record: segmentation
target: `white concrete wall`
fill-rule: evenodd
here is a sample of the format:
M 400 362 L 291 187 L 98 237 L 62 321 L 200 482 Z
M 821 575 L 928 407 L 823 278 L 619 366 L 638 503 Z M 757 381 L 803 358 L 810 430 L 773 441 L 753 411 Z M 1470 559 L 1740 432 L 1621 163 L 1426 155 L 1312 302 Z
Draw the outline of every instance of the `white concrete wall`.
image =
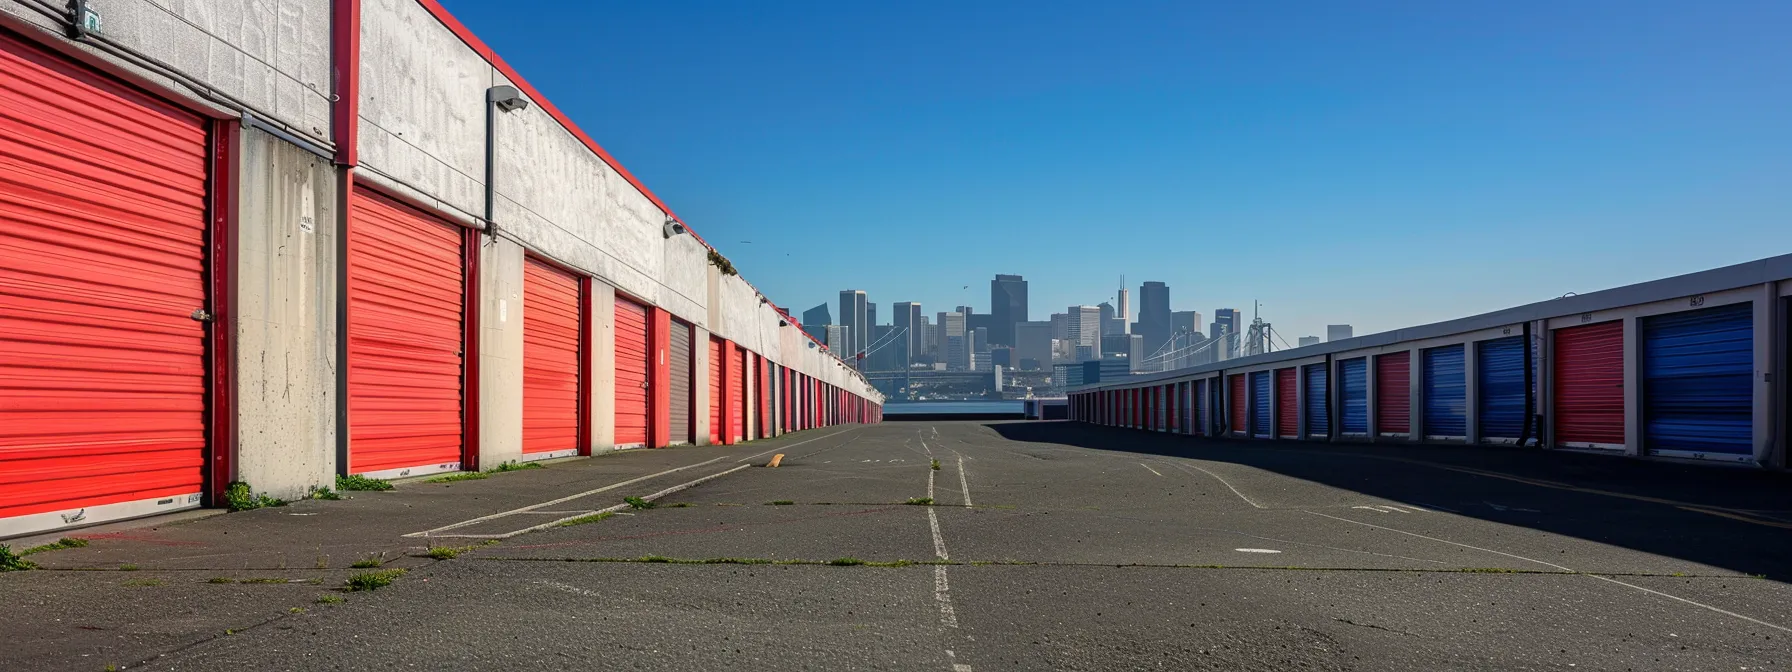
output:
M 341 368 L 337 364 L 338 184 L 335 169 L 321 158 L 252 128 L 239 135 L 238 241 L 236 250 L 235 347 L 238 418 L 236 477 L 262 492 L 289 499 L 303 496 L 309 488 L 333 486 L 337 440 L 336 409 Z
M 525 260 L 523 247 L 511 241 L 482 235 L 479 268 L 480 307 L 479 314 L 479 469 L 490 469 L 504 462 L 521 460 L 522 455 L 522 426 L 524 359 L 523 289 Z

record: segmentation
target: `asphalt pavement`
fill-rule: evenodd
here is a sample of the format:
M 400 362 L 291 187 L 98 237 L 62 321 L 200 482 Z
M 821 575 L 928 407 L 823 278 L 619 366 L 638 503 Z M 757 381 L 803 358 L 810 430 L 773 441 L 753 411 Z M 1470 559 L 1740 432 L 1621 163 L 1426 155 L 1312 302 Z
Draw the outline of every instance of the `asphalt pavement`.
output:
M 396 491 L 95 536 L 88 547 L 32 555 L 45 570 L 1 574 L 0 669 L 325 670 L 399 669 L 836 670 L 1026 670 L 1787 669 L 1792 663 L 1792 481 L 1783 474 L 1644 463 L 1607 457 L 1467 446 L 1354 446 L 1209 440 L 1055 422 L 925 421 L 807 432 L 741 446 L 638 451 L 452 485 L 404 484 Z M 404 568 L 389 586 L 358 593 L 340 588 L 351 575 Z M 345 559 L 373 555 L 379 568 L 347 568 Z M 650 509 L 626 505 L 623 499 L 659 495 Z M 461 548 L 452 558 L 428 557 L 430 548 Z

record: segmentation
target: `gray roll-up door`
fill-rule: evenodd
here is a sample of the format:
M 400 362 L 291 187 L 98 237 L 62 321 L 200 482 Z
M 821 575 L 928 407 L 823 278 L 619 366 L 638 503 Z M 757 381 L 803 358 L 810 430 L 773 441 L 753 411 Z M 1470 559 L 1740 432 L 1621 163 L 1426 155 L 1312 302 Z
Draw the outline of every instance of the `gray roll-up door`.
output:
M 669 341 L 670 376 L 669 439 L 670 444 L 687 444 L 692 442 L 693 362 L 692 325 L 678 320 L 672 320 Z

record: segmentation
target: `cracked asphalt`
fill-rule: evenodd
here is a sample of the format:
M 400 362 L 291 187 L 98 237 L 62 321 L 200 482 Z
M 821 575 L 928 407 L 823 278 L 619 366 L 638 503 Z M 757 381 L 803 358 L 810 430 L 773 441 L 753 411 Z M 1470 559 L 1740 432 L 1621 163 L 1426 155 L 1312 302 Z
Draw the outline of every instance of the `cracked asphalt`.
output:
M 1205 440 L 1053 422 L 890 422 L 798 442 L 754 442 L 736 452 L 784 451 L 782 467 L 745 469 L 592 523 L 527 532 L 440 561 L 398 553 L 386 566 L 409 569 L 389 587 L 359 594 L 330 591 L 352 570 L 254 566 L 231 575 L 290 577 L 290 583 L 211 583 L 221 570 L 170 562 L 134 571 L 34 571 L 0 575 L 4 669 L 319 670 L 408 669 L 827 670 L 1386 670 L 1400 669 L 1747 670 L 1792 668 L 1792 503 L 1786 476 L 1494 448 L 1338 446 Z M 654 492 L 705 473 L 694 469 L 604 492 L 604 502 Z M 81 558 L 125 559 L 148 548 L 113 545 L 101 553 L 72 549 L 60 570 L 84 569 Z M 514 529 L 558 514 L 549 508 L 460 529 Z M 503 476 L 524 488 L 562 467 Z M 609 481 L 574 482 L 561 470 L 559 486 L 593 489 Z

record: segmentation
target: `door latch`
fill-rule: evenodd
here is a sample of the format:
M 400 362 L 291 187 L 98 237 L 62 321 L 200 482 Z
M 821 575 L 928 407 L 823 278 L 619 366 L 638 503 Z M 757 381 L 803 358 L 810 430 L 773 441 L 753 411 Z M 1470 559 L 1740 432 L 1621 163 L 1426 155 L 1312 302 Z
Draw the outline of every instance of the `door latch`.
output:
M 213 321 L 213 315 L 204 309 L 195 309 L 190 315 L 192 320 L 209 323 Z

